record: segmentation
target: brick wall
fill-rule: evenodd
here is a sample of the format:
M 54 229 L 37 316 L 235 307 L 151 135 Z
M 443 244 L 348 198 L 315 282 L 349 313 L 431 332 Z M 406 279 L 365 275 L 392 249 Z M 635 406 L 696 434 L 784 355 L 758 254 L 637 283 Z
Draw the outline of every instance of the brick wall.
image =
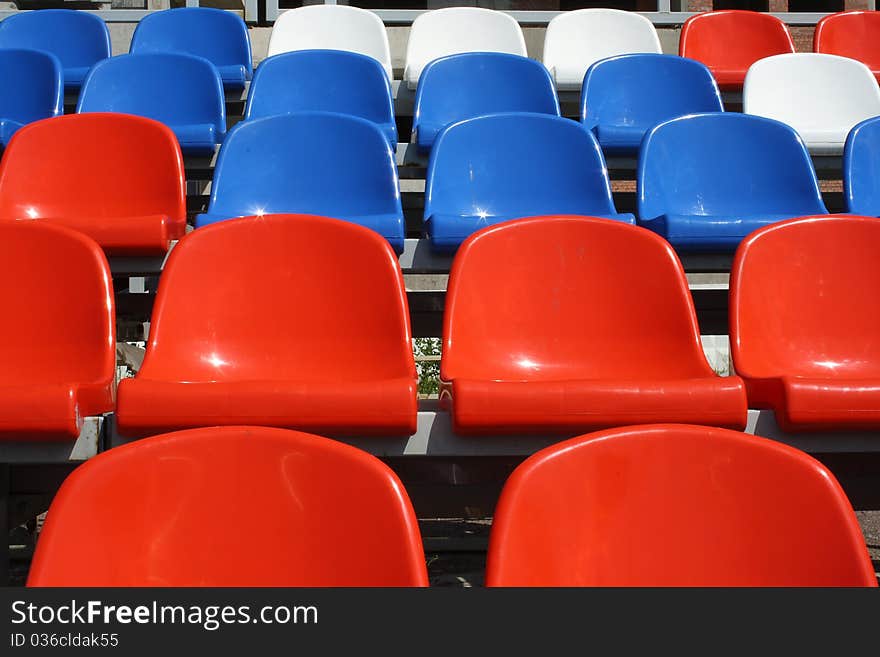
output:
M 689 0 L 687 7 L 688 11 L 695 12 L 701 12 L 710 11 L 712 8 L 712 0 Z

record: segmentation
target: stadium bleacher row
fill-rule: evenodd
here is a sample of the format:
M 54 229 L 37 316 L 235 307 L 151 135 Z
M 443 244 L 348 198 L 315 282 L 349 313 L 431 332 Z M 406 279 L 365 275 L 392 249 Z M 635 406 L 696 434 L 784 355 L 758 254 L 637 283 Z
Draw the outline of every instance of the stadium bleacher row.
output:
M 304 433 L 257 427 L 193 429 L 110 450 L 83 465 L 68 478 L 54 500 L 38 545 L 27 584 L 36 586 L 426 586 L 428 582 L 423 548 L 411 502 L 394 472 L 370 454 L 337 442 Z M 808 455 L 776 442 L 724 430 L 676 425 L 651 425 L 607 431 L 563 442 L 530 457 L 512 474 L 502 493 L 490 537 L 486 583 L 493 586 L 878 586 L 853 509 L 831 472 Z M 241 567 L 253 550 L 251 537 L 240 531 L 240 518 L 272 537 L 247 570 Z M 647 539 L 649 549 L 633 549 Z
M 89 113 L 42 120 L 20 129 L 0 160 L 0 219 L 48 220 L 73 227 L 95 238 L 109 255 L 149 256 L 163 253 L 187 231 L 186 178 L 181 152 L 172 130 L 154 121 L 126 114 Z M 637 223 L 660 234 L 681 251 L 731 252 L 750 231 L 783 219 L 827 213 L 809 154 L 794 130 L 778 121 L 734 113 L 688 114 L 653 127 L 642 140 L 637 177 Z M 595 136 L 574 122 L 554 115 L 514 112 L 479 116 L 458 122 L 441 131 L 431 155 L 425 182 L 423 228 L 435 252 L 454 253 L 464 239 L 479 229 L 518 217 L 551 214 L 579 214 L 636 223 L 635 216 L 616 210 L 605 160 Z M 328 112 L 301 112 L 245 121 L 233 129 L 219 152 L 207 210 L 195 216 L 196 229 L 230 218 L 278 213 L 314 214 L 345 219 L 377 231 L 402 253 L 406 234 L 397 165 L 385 133 L 377 125 L 359 117 Z M 858 123 L 847 143 L 844 159 L 845 204 L 850 212 L 879 216 L 877 169 L 880 161 L 876 147 L 880 117 Z M 49 190 L 44 186 L 48 175 L 55 182 Z M 100 179 L 91 175 L 94 169 L 106 172 Z
M 875 430 L 880 426 L 880 357 L 873 340 L 853 341 L 853 336 L 870 335 L 878 320 L 874 299 L 880 280 L 874 254 L 880 238 L 880 221 L 865 217 L 808 217 L 774 224 L 751 234 L 738 250 L 731 279 L 731 338 L 736 376 L 717 376 L 706 361 L 684 272 L 672 246 L 649 231 L 608 219 L 558 216 L 515 220 L 485 229 L 468 239 L 455 257 L 450 277 L 441 364 L 441 400 L 452 413 L 454 430 L 462 434 L 562 433 L 641 423 L 670 422 L 745 428 L 747 408 L 773 408 L 782 427 L 793 432 L 840 428 Z M 114 319 L 110 269 L 98 245 L 77 233 L 39 221 L 3 222 L 6 305 L 22 321 L 9 327 L 5 346 L 21 366 L 8 372 L 4 435 L 32 433 L 44 439 L 76 439 L 84 416 L 115 411 L 120 433 L 139 436 L 198 426 L 263 424 L 336 435 L 410 435 L 416 431 L 417 397 L 409 315 L 401 271 L 390 245 L 373 231 L 345 221 L 304 215 L 270 215 L 225 221 L 181 238 L 162 272 L 143 366 L 134 378 L 123 379 L 114 405 Z M 42 327 L 75 311 L 89 319 L 44 350 Z M 67 273 L 64 286 L 56 286 L 51 274 L 62 262 Z M 28 311 L 34 297 L 45 299 L 40 315 Z M 41 367 L 28 369 L 33 353 L 39 355 Z
M 457 437 L 478 442 L 513 436 L 545 436 L 551 446 L 526 460 L 507 481 L 493 521 L 486 580 L 489 585 L 878 585 L 850 500 L 825 465 L 789 446 L 747 435 L 750 409 L 770 409 L 783 433 L 880 432 L 880 353 L 877 346 L 880 227 L 880 27 L 873 12 L 842 12 L 818 23 L 813 53 L 795 53 L 786 24 L 769 15 L 743 11 L 711 11 L 686 21 L 678 56 L 662 54 L 656 29 L 640 15 L 602 8 L 564 12 L 548 25 L 542 62 L 527 58 L 522 28 L 505 12 L 466 7 L 428 11 L 413 22 L 401 81 L 394 81 L 386 29 L 375 13 L 343 5 L 318 5 L 285 11 L 273 27 L 267 59 L 254 67 L 247 27 L 234 13 L 202 7 L 158 11 L 140 21 L 127 54 L 111 57 L 108 27 L 94 15 L 65 10 L 26 11 L 0 22 L 0 83 L 12 91 L 0 103 L 0 296 L 11 321 L 0 327 L 0 443 L 74 443 L 90 417 L 106 419 L 96 456 L 72 472 L 55 497 L 30 570 L 30 586 L 427 585 L 424 551 L 408 491 L 390 468 L 365 452 L 326 438 L 388 439 L 422 432 L 411 315 L 401 262 L 407 242 L 400 150 L 427 161 L 420 233 L 449 274 L 443 317 L 439 407 Z M 693 297 L 681 258 L 694 254 L 733 254 L 729 285 L 731 376 L 716 374 L 705 355 Z M 117 383 L 118 294 L 127 283 L 108 258 L 162 259 L 142 366 Z M 272 537 L 264 559 L 246 572 L 229 566 L 250 549 L 227 518 L 246 513 Z M 845 214 L 830 214 L 820 188 L 816 158 L 839 156 Z M 635 207 L 617 209 L 608 161 L 634 157 Z M 192 157 L 210 161 L 209 196 L 206 207 L 193 207 Z M 414 95 L 409 144 L 395 113 L 398 85 Z M 565 118 L 560 100 L 580 90 L 577 119 Z M 721 92 L 742 91 L 743 112 L 726 111 Z M 659 536 L 657 549 L 632 551 L 636 536 Z M 229 98 L 244 99 L 244 112 L 230 113 Z

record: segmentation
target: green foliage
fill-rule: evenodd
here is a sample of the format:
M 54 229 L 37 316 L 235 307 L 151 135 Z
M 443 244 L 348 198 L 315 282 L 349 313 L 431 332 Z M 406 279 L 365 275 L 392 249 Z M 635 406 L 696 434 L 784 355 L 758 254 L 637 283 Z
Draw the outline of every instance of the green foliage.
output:
M 439 357 L 441 353 L 441 338 L 414 338 L 413 346 L 419 380 L 418 390 L 421 397 L 437 396 L 439 392 Z

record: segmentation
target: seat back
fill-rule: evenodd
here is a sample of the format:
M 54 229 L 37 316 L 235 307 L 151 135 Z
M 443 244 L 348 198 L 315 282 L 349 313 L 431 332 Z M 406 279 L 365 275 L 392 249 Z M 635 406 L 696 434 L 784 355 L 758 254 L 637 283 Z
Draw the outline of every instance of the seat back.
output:
M 299 50 L 269 57 L 260 64 L 250 87 L 245 118 L 250 119 L 307 111 L 325 111 L 355 115 L 377 123 L 394 123 L 394 115 L 391 85 L 381 65 L 371 57 L 351 52 L 331 50 Z
M 0 387 L 56 383 L 102 383 L 109 386 L 115 375 L 115 329 L 114 300 L 110 270 L 103 253 L 96 243 L 75 231 L 38 222 L 0 221 L 0 253 L 3 271 L 0 277 L 0 297 L 7 320 L 0 323 Z M 112 410 L 108 408 L 94 409 L 87 407 L 79 409 L 86 415 Z
M 27 125 L 16 133 L 0 161 L 0 219 L 25 219 L 79 217 L 100 220 L 105 218 L 116 219 L 132 216 L 163 215 L 182 233 L 186 222 L 185 177 L 180 146 L 169 128 L 153 120 L 125 114 L 91 113 L 56 117 Z
M 294 380 L 347 383 L 415 376 L 406 298 L 401 272 L 394 253 L 386 241 L 373 231 L 348 222 L 309 216 L 269 215 L 263 217 L 232 220 L 198 229 L 181 240 L 169 258 L 161 278 L 153 315 L 148 346 L 139 378 L 190 382 Z
M 714 376 L 702 350 L 695 313 L 683 269 L 669 243 L 649 231 L 614 221 L 582 217 L 536 217 L 494 225 L 473 235 L 459 249 L 450 274 L 444 320 L 444 339 L 441 380 L 467 379 L 519 381 L 528 380 L 560 381 L 605 378 L 610 380 Z
M 58 58 L 46 51 L 11 49 L 0 49 L 0 77 L 3 81 L 5 91 L 0 98 L 0 119 L 10 119 L 19 123 L 25 123 L 62 114 L 64 94 L 63 81 L 63 69 Z
M 509 113 L 473 118 L 451 126 L 441 133 L 433 147 L 426 178 L 424 219 L 434 214 L 524 217 L 541 214 L 616 214 L 604 159 L 595 138 L 580 125 L 570 120 L 543 114 Z
M 321 49 L 347 51 L 371 57 L 381 64 L 389 81 L 393 80 L 389 42 L 383 21 L 374 13 L 357 7 L 342 5 L 325 5 L 321 4 L 296 8 L 282 12 L 273 25 L 268 48 L 268 57 L 291 51 Z M 316 73 L 317 81 L 329 82 Z
M 488 552 L 486 585 L 493 586 L 878 586 L 857 519 L 842 488 L 826 467 L 803 452 L 777 442 L 724 429 L 681 425 L 649 425 L 600 431 L 557 444 L 536 453 L 517 468 L 506 483 L 495 513 Z
M 170 126 L 193 124 L 212 124 L 220 140 L 226 131 L 225 102 L 222 81 L 215 67 L 205 58 L 179 53 L 158 52 L 134 55 L 121 55 L 104 61 L 93 67 L 82 86 L 76 112 L 116 112 L 148 117 Z
M 775 376 L 866 379 L 880 379 L 880 343 L 873 337 L 880 322 L 880 307 L 876 301 L 880 284 L 880 264 L 876 256 L 880 243 L 880 221 L 874 218 L 840 216 L 803 218 L 779 223 L 753 233 L 739 247 L 732 270 L 730 311 L 732 355 L 736 370 L 751 378 Z
M 42 9 L 14 14 L 0 22 L 0 48 L 18 48 L 48 51 L 57 57 L 64 68 L 77 68 L 88 67 L 111 56 L 111 45 L 109 31 L 103 20 L 94 14 L 68 9 Z
M 589 67 L 602 59 L 618 55 L 637 53 L 663 53 L 659 37 L 652 23 L 646 17 L 627 11 L 602 8 L 591 8 L 560 13 L 549 22 L 545 37 L 542 62 L 551 70 L 561 67 L 578 70 L 576 77 L 581 80 Z
M 788 28 L 782 20 L 767 13 L 742 10 L 722 10 L 702 13 L 688 19 L 683 25 L 679 45 L 679 55 L 705 63 L 711 70 L 746 70 L 755 62 L 763 58 L 779 54 L 796 52 Z
M 843 173 L 844 199 L 848 213 L 880 217 L 880 117 L 864 121 L 856 126 L 849 134 L 845 145 Z
M 817 179 L 809 154 L 795 131 L 787 125 L 769 119 L 733 113 L 716 113 L 686 116 L 663 123 L 649 132 L 642 143 L 638 171 L 638 211 L 640 219 L 647 220 L 670 214 L 708 216 L 826 214 Z
M 874 11 L 846 11 L 825 16 L 817 22 L 814 34 L 813 48 L 814 52 L 831 54 L 853 58 L 866 64 L 876 74 L 880 74 L 880 16 Z
M 777 119 L 801 130 L 831 130 L 841 128 L 848 132 L 854 125 L 866 119 L 880 114 L 880 87 L 871 71 L 862 63 L 846 57 L 813 53 L 798 53 L 768 57 L 752 65 L 746 77 L 743 93 L 743 108 L 745 113 Z
M 149 13 L 138 22 L 130 46 L 130 53 L 171 52 L 189 54 L 205 58 L 216 66 L 244 66 L 247 80 L 251 77 L 253 70 L 250 40 L 247 27 L 242 18 L 234 13 L 220 9 L 205 7 L 182 7 Z
M 559 116 L 560 110 L 552 80 L 542 64 L 525 57 L 500 53 L 463 53 L 435 59 L 424 68 L 416 94 L 414 114 L 414 130 L 422 123 L 438 126 L 446 126 L 459 121 L 488 114 L 507 112 L 521 112 L 544 113 Z
M 647 130 L 667 120 L 693 113 L 723 111 L 720 93 L 710 71 L 703 65 L 696 61 L 669 55 L 645 54 L 631 54 L 605 59 L 591 66 L 584 80 L 581 98 L 581 119 L 587 128 L 593 129 L 601 125 L 613 125 L 639 127 Z
M 391 469 L 364 451 L 313 435 L 280 429 L 253 427 L 217 427 L 166 434 L 117 448 L 93 458 L 67 478 L 53 501 L 29 574 L 28 586 L 428 586 L 425 562 L 417 521 L 403 486 Z M 254 535 L 244 525 L 256 527 L 272 540 L 262 541 L 259 559 L 253 559 Z
M 468 52 L 499 52 L 527 56 L 527 52 L 523 33 L 517 21 L 509 15 L 499 11 L 475 7 L 451 7 L 429 11 L 419 15 L 412 23 L 407 46 L 404 80 L 410 88 L 415 89 L 423 69 L 433 60 L 449 55 Z
M 342 218 L 372 214 L 395 213 L 402 216 L 396 165 L 388 140 L 376 125 L 358 117 L 322 112 L 310 112 L 275 116 L 243 122 L 230 131 L 221 149 L 216 166 L 209 208 L 209 213 L 242 216 L 289 212 L 321 215 Z

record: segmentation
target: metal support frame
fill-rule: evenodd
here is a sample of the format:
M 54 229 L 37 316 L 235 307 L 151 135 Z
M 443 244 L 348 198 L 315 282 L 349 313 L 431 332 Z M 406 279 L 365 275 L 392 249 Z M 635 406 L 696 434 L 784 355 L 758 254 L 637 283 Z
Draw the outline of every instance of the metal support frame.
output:
M 0 586 L 8 586 L 10 561 L 9 537 L 11 528 L 9 520 L 12 509 L 10 502 L 13 493 L 20 494 L 22 489 L 12 490 L 11 473 L 13 467 L 19 467 L 17 480 L 27 479 L 26 496 L 37 499 L 54 496 L 69 467 L 85 461 L 94 456 L 108 443 L 105 437 L 105 422 L 103 417 L 90 417 L 84 419 L 82 431 L 76 441 L 55 442 L 43 441 L 0 441 Z M 23 477 L 21 468 L 32 473 L 37 472 L 37 476 Z M 65 469 L 61 475 L 55 477 L 51 472 L 60 468 Z M 21 505 L 21 495 L 16 498 Z M 21 509 L 17 507 L 17 513 L 21 513 Z M 49 465 L 49 472 L 41 472 L 46 470 Z
M 49 441 L 0 441 L 0 475 L 3 467 L 7 467 L 11 464 L 77 462 L 84 461 L 99 453 L 104 417 L 89 417 L 84 419 L 82 431 L 76 441 L 53 442 Z M 0 488 L 0 497 L 4 489 Z
M 398 257 L 404 275 L 429 274 L 448 274 L 453 261 L 453 256 L 449 254 L 439 254 L 433 251 L 427 238 L 413 238 L 405 240 L 403 253 Z M 139 257 L 130 256 L 109 258 L 112 276 L 117 277 L 156 276 L 161 274 L 165 263 L 177 242 L 173 241 L 167 255 L 161 256 Z M 678 254 L 682 264 L 688 274 L 711 273 L 729 273 L 733 258 L 733 254 L 691 253 Z M 694 284 L 691 289 L 705 289 L 707 288 Z
M 451 414 L 438 408 L 437 400 L 421 400 L 416 434 L 406 437 L 380 437 L 358 438 L 330 436 L 336 440 L 357 447 L 380 458 L 429 456 L 465 458 L 472 457 L 525 457 L 560 441 L 587 433 L 582 431 L 556 435 L 499 435 L 475 437 L 458 435 L 453 431 Z M 778 427 L 773 411 L 752 409 L 749 413 L 745 433 L 779 441 L 806 452 L 823 454 L 880 453 L 880 432 L 860 432 L 787 434 Z M 118 435 L 114 421 L 110 420 L 108 427 L 110 448 L 138 441 Z

